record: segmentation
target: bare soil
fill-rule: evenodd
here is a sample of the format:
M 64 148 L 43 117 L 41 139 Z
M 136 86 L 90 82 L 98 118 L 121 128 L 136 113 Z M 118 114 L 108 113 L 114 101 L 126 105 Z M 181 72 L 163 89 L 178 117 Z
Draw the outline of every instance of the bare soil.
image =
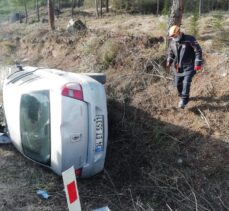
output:
M 88 30 L 72 34 L 65 31 L 65 26 L 69 17 L 66 14 L 56 22 L 57 30 L 51 32 L 45 24 L 36 23 L 26 26 L 22 24 L 3 25 L 0 42 L 0 61 L 9 64 L 16 60 L 23 61 L 24 64 L 50 67 L 76 72 L 105 72 L 107 76 L 106 88 L 108 99 L 109 121 L 109 142 L 106 162 L 104 171 L 90 179 L 78 180 L 80 197 L 83 210 L 90 210 L 107 205 L 112 211 L 153 210 L 229 210 L 229 78 L 229 58 L 226 41 L 216 44 L 216 35 L 209 29 L 208 16 L 202 18 L 202 33 L 198 38 L 204 52 L 204 70 L 195 76 L 192 84 L 191 101 L 183 111 L 177 108 L 178 99 L 173 80 L 173 74 L 165 70 L 164 66 L 166 55 L 165 44 L 163 36 L 167 18 L 150 16 L 131 16 L 127 15 L 109 16 L 102 19 L 94 19 L 93 14 L 80 17 L 85 19 Z M 7 211 L 53 210 L 58 211 L 67 210 L 67 206 L 61 178 L 57 176 L 52 172 L 26 159 L 11 145 L 0 146 L 0 210 Z M 37 189 L 46 189 L 51 196 L 48 200 L 40 199 L 36 194 Z M 228 15 L 225 15 L 225 21 L 228 25 Z M 188 18 L 183 21 L 188 23 Z

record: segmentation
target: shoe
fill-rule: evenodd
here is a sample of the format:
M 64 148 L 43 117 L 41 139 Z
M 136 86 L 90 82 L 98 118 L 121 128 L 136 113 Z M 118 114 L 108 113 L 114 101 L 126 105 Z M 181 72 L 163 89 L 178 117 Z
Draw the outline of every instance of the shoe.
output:
M 185 104 L 183 100 L 181 99 L 178 104 L 178 108 L 180 108 L 184 109 L 185 108 Z

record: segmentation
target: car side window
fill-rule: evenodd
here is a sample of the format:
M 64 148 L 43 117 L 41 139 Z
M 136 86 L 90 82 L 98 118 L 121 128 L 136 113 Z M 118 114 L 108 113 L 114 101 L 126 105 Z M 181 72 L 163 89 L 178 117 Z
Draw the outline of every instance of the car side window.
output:
M 27 94 L 22 95 L 21 99 L 20 108 L 20 129 L 22 145 L 24 154 L 30 158 L 36 161 L 46 165 L 50 165 L 51 151 L 50 114 L 50 104 L 49 91 L 44 90 L 42 91 L 38 91 Z

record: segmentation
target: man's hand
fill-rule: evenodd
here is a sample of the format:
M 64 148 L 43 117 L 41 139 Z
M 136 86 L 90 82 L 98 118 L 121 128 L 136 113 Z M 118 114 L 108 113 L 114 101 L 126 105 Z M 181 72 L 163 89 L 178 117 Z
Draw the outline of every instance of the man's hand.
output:
M 199 71 L 203 68 L 200 66 L 195 66 L 194 69 L 195 71 Z
M 170 69 L 171 65 L 168 61 L 166 64 L 166 69 Z

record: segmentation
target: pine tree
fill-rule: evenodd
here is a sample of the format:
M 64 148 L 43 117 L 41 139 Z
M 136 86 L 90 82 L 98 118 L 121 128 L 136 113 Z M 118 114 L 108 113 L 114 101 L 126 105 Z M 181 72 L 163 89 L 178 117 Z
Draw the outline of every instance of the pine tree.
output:
M 49 23 L 51 30 L 54 30 L 55 29 L 54 20 L 54 1 L 52 0 L 48 0 L 48 11 Z

